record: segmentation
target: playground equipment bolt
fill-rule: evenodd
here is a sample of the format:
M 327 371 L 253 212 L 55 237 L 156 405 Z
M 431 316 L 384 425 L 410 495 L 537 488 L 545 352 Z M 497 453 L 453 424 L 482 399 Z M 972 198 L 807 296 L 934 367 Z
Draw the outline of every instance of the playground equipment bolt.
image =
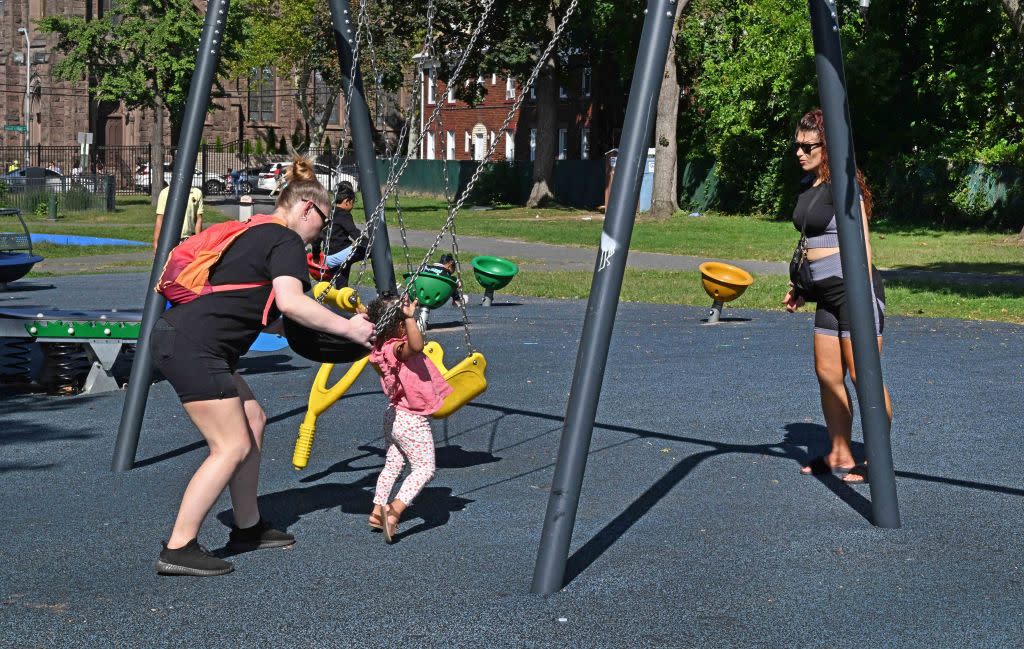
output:
M 38 328 L 34 326 L 32 326 L 31 328 L 30 326 L 29 332 L 30 334 L 34 335 L 38 333 Z
M 105 328 L 103 331 L 104 335 L 109 336 L 110 336 L 112 332 L 111 331 L 109 328 Z
M 73 327 L 69 327 L 67 331 L 68 335 L 69 335 L 73 336 L 75 333 L 75 331 Z

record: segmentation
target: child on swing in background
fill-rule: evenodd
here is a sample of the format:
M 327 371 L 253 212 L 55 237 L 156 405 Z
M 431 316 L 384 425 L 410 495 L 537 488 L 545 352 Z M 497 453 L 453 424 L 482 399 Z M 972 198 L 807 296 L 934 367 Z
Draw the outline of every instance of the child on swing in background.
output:
M 405 299 L 388 323 L 382 320 L 395 298 L 381 297 L 371 302 L 367 309 L 367 317 L 374 323 L 377 335 L 368 359 L 380 370 L 382 390 L 390 402 L 385 414 L 386 462 L 376 484 L 373 509 L 369 517 L 369 527 L 383 531 L 387 544 L 393 543 L 401 515 L 432 477 L 435 469 L 435 452 L 430 422 L 427 417 L 438 410 L 452 390 L 433 363 L 423 353 L 424 341 L 416 320 L 417 302 Z M 389 502 L 390 494 L 407 460 L 412 470 L 403 482 L 395 499 Z

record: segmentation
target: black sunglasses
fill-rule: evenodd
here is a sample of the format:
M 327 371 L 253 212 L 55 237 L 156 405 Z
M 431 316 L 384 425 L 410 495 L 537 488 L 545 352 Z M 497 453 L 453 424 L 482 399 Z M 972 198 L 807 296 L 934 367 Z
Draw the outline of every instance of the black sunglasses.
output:
M 330 217 L 321 210 L 316 204 L 316 203 L 310 200 L 308 203 L 309 207 L 312 207 L 321 218 L 326 227 L 330 222 Z
M 822 143 L 820 142 L 809 143 L 796 141 L 798 142 L 794 142 L 794 147 L 799 150 L 805 154 L 809 154 L 816 148 L 822 146 Z

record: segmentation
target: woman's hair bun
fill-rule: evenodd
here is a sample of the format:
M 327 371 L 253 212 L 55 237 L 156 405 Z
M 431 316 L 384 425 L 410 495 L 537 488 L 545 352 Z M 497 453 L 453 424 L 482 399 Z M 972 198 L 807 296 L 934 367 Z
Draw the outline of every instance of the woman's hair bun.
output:
M 293 158 L 293 163 L 286 172 L 288 182 L 291 183 L 298 181 L 305 181 L 316 180 L 316 176 L 313 162 L 310 158 L 296 154 Z

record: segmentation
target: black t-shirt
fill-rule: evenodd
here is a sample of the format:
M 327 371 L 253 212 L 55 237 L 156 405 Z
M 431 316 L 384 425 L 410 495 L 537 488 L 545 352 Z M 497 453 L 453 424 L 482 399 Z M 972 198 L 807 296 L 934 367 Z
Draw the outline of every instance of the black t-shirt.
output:
M 827 227 L 836 214 L 831 193 L 830 183 L 822 183 L 816 186 L 810 185 L 813 181 L 805 181 L 792 217 L 795 228 L 801 231 L 806 221 L 806 236 L 819 236 L 825 233 Z
M 225 359 L 233 367 L 239 357 L 246 352 L 263 328 L 262 319 L 272 287 L 269 283 L 265 286 L 203 295 L 189 303 L 177 305 L 165 312 L 163 318 L 184 336 L 205 349 Z M 269 281 L 282 276 L 295 277 L 303 283 L 304 290 L 308 290 L 310 285 L 304 245 L 298 234 L 278 224 L 269 223 L 253 227 L 237 238 L 228 248 L 209 274 L 211 285 Z M 269 314 L 269 322 L 281 315 L 274 304 Z

